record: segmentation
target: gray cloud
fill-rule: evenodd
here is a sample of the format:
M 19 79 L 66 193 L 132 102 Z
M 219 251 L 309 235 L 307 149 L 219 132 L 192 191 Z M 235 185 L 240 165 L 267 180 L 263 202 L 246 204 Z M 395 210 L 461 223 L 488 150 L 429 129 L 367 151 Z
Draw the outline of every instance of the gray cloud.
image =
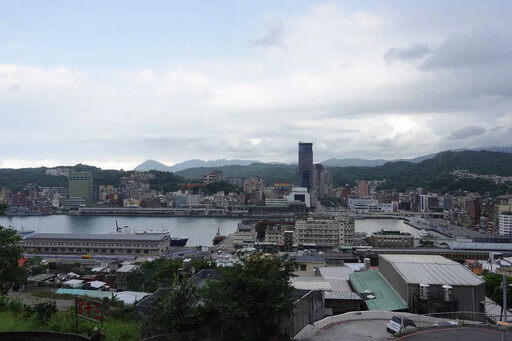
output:
M 283 40 L 284 36 L 284 32 L 282 24 L 281 23 L 279 24 L 274 26 L 270 28 L 269 32 L 264 36 L 253 41 L 256 45 L 271 47 L 280 47 L 284 46 Z
M 512 58 L 512 40 L 510 36 L 504 37 L 498 31 L 487 29 L 478 29 L 468 33 L 456 33 L 449 36 L 435 49 L 432 52 L 425 61 L 423 65 L 424 69 L 444 68 L 449 69 L 458 68 L 481 65 L 498 62 Z
M 488 131 L 484 128 L 480 126 L 469 126 L 467 127 L 461 128 L 453 131 L 445 138 L 448 140 L 460 140 L 481 135 Z
M 384 58 L 388 64 L 397 61 L 409 62 L 423 57 L 429 53 L 431 49 L 427 46 L 422 44 L 417 44 L 407 48 L 391 48 L 384 54 Z

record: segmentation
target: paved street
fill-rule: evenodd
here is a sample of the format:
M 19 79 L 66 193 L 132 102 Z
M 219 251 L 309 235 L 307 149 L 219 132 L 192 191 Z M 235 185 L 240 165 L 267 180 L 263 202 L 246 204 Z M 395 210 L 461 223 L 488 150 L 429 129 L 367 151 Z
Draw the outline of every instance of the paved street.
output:
M 295 340 L 308 341 L 348 341 L 371 340 L 386 340 L 392 337 L 390 333 L 386 331 L 386 325 L 390 320 L 359 320 L 357 321 L 349 321 L 332 325 L 325 329 L 317 329 L 311 326 L 306 327 L 309 329 L 301 331 L 296 337 Z
M 406 335 L 394 340 L 415 341 L 450 341 L 454 340 L 475 341 L 498 341 L 502 340 L 502 331 L 496 328 L 486 327 L 459 327 L 455 328 L 450 328 L 432 329 L 423 330 Z M 508 332 L 506 336 L 508 340 L 512 340 L 512 333 Z

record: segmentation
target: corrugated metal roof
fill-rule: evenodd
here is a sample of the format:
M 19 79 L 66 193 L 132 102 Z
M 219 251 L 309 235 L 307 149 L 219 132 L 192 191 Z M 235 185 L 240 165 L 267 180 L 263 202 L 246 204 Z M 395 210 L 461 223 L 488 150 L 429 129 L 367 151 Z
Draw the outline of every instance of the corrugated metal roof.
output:
M 134 240 L 149 241 L 159 241 L 167 237 L 168 239 L 168 235 L 162 234 L 119 234 L 115 233 L 111 234 L 79 234 L 57 233 L 36 233 L 32 235 L 25 238 L 26 241 L 37 240 L 41 239 L 64 240 L 99 240 L 103 241 L 107 240 L 116 241 Z
M 356 293 L 348 291 L 335 291 L 331 292 L 323 292 L 324 298 L 325 299 L 346 300 L 363 300 Z
M 56 275 L 54 274 L 39 274 L 27 278 L 27 281 L 34 282 L 42 282 L 56 277 Z
M 135 265 L 123 265 L 123 266 L 116 270 L 116 272 L 122 273 L 126 273 L 130 272 L 135 268 L 139 266 Z
M 355 272 L 349 267 L 341 266 L 343 267 L 324 267 L 318 268 L 319 271 L 321 276 L 325 278 L 329 278 L 340 279 L 348 280 L 349 278 L 349 274 Z
M 353 291 L 350 286 L 349 281 L 347 280 L 340 279 L 326 278 L 326 279 L 330 284 L 333 291 L 346 291 L 351 292 Z
M 484 282 L 464 266 L 456 262 L 441 256 L 431 255 L 381 255 L 379 256 L 388 261 L 404 279 L 406 283 L 413 284 L 418 284 L 422 283 L 434 285 L 439 285 L 448 284 L 454 286 L 473 286 L 482 284 Z
M 365 264 L 363 263 L 345 263 L 345 266 L 350 268 L 354 271 L 360 271 L 364 270 L 365 266 Z
M 332 290 L 331 285 L 328 281 L 319 276 L 310 277 L 308 276 L 300 276 L 291 278 L 291 284 L 295 289 L 311 290 L 330 291 Z
M 480 250 L 487 251 L 491 250 L 496 251 L 512 251 L 512 243 L 473 243 L 455 242 L 447 243 L 451 249 L 460 250 Z
M 403 301 L 376 270 L 366 270 L 368 271 L 356 272 L 349 275 L 350 281 L 356 292 L 360 294 L 367 290 L 371 290 L 375 297 L 375 299 L 365 300 L 369 310 L 377 310 L 400 311 L 407 310 L 408 306 Z

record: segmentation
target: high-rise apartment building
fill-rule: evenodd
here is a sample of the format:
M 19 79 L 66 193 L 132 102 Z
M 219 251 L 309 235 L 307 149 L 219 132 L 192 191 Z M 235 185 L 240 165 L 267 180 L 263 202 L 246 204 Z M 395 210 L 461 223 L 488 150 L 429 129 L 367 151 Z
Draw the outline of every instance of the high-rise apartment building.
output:
M 72 172 L 69 177 L 69 198 L 83 198 L 88 206 L 91 207 L 93 204 L 93 175 L 89 172 Z
M 467 214 L 470 219 L 472 224 L 475 225 L 479 223 L 481 214 L 481 207 L 480 198 L 478 197 L 474 197 L 472 198 L 468 198 L 465 203 L 465 207 Z
M 313 156 L 312 143 L 303 142 L 299 142 L 298 160 L 299 172 L 299 186 L 306 188 L 309 192 L 312 188 L 313 184 Z
M 368 196 L 369 196 L 369 187 L 367 182 L 363 180 L 359 180 L 357 184 L 357 193 L 359 198 L 364 198 Z
M 503 213 L 499 215 L 499 234 L 502 235 L 511 235 L 512 233 L 512 212 L 503 212 Z

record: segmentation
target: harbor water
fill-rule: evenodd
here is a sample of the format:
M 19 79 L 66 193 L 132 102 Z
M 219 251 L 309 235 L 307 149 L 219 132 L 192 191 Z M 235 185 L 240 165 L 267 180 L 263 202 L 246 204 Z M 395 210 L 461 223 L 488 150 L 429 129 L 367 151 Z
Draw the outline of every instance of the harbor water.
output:
M 236 231 L 237 225 L 242 219 L 238 218 L 188 217 L 163 217 L 89 216 L 50 215 L 48 216 L 26 216 L 0 217 L 0 225 L 7 227 L 11 226 L 17 229 L 33 230 L 42 233 L 111 233 L 116 231 L 116 222 L 121 227 L 127 226 L 134 230 L 169 230 L 174 237 L 189 238 L 187 246 L 204 245 L 211 245 L 213 238 L 219 227 L 222 234 L 227 235 Z M 367 232 L 369 236 L 372 232 L 379 231 L 383 228 L 393 228 L 403 232 L 408 232 L 416 236 L 420 231 L 406 224 L 400 219 L 357 219 L 355 227 L 356 232 Z

